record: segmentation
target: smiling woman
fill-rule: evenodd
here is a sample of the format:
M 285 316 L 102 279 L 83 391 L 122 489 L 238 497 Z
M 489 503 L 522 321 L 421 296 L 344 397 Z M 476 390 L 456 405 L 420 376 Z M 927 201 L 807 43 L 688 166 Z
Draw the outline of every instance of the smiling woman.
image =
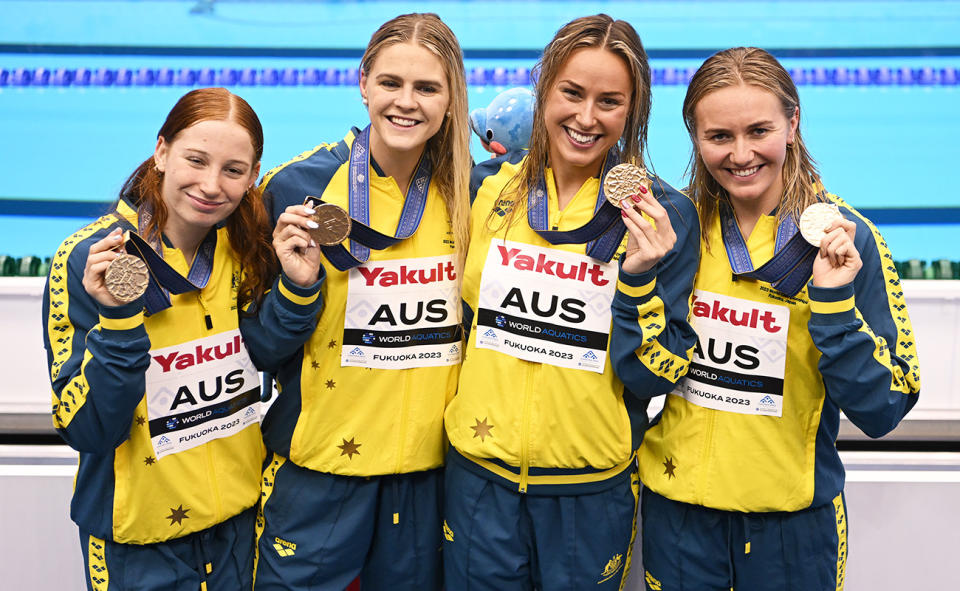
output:
M 272 455 L 264 474 L 265 494 L 256 579 L 257 589 L 342 590 L 359 574 L 364 589 L 438 590 L 442 582 L 440 498 L 444 444 L 442 421 L 444 406 L 455 392 L 461 352 L 459 277 L 467 239 L 469 157 L 466 88 L 460 45 L 448 27 L 434 14 L 406 14 L 388 21 L 373 34 L 360 63 L 359 91 L 370 118 L 364 129 L 351 128 L 342 141 L 319 146 L 268 172 L 262 183 L 277 221 L 300 219 L 300 224 L 329 224 L 329 218 L 314 220 L 307 216 L 333 206 L 344 209 L 352 219 L 350 238 L 322 246 L 321 273 L 325 298 L 317 327 L 308 342 L 294 354 L 276 354 L 269 364 L 281 392 L 265 417 L 265 441 Z M 295 544 L 296 552 L 288 552 L 277 545 Z M 302 204 L 310 196 L 310 213 Z
M 618 164 L 644 166 L 651 77 L 641 40 L 630 24 L 603 14 L 580 18 L 563 25 L 545 49 L 538 70 L 530 150 L 514 152 L 475 166 L 470 187 L 475 193 L 470 249 L 464 273 L 463 296 L 469 338 L 458 390 L 444 417 L 451 446 L 446 470 L 444 562 L 447 588 L 525 591 L 538 588 L 562 590 L 621 589 L 629 570 L 638 492 L 634 454 L 647 425 L 646 400 L 671 388 L 685 366 L 694 337 L 686 322 L 687 302 L 697 259 L 698 226 L 693 203 L 660 179 L 610 203 L 600 180 Z M 639 308 L 648 322 L 633 324 L 646 337 L 646 350 L 625 352 L 637 362 L 637 385 L 628 392 L 613 373 L 614 336 L 611 332 L 611 306 L 635 313 Z
M 260 319 L 283 307 L 287 323 L 272 322 L 289 340 L 301 342 L 311 332 L 317 291 L 315 260 L 309 288 L 279 286 L 263 298 L 275 266 L 265 209 L 255 184 L 264 140 L 258 117 L 244 100 L 222 88 L 194 90 L 178 100 L 159 132 L 155 152 L 128 178 L 112 211 L 65 239 L 54 258 L 44 295 L 44 340 L 53 391 L 53 422 L 64 441 L 81 453 L 70 515 L 79 527 L 87 574 L 87 589 L 102 589 L 106 579 L 110 589 L 250 588 L 252 583 L 255 513 L 264 449 L 259 426 L 260 379 L 251 361 L 277 342 L 253 337 L 263 333 Z M 298 244 L 294 239 L 274 241 L 287 276 L 298 276 L 298 267 L 311 266 L 308 257 L 289 254 Z M 133 274 L 142 280 L 134 286 L 124 283 Z

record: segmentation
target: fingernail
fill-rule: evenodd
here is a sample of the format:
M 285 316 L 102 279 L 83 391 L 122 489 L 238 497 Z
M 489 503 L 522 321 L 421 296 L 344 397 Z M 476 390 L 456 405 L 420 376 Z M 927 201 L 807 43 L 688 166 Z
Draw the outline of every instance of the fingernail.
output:
M 308 220 L 307 222 L 307 226 L 312 229 L 316 229 L 319 228 L 319 224 L 315 222 L 312 220 Z
M 626 211 L 622 210 L 621 209 L 621 213 L 622 217 L 626 218 L 627 216 L 627 215 Z
M 645 194 L 645 193 L 649 192 L 648 191 L 646 187 L 647 186 L 642 185 L 640 187 L 640 191 Z
M 635 202 L 639 202 L 641 201 L 641 197 L 637 195 L 634 195 L 630 198 Z
M 315 241 L 311 239 L 310 243 L 309 244 L 310 247 L 316 247 L 317 245 Z
M 313 215 L 317 212 L 313 209 L 305 206 L 304 207 L 305 212 L 309 215 Z

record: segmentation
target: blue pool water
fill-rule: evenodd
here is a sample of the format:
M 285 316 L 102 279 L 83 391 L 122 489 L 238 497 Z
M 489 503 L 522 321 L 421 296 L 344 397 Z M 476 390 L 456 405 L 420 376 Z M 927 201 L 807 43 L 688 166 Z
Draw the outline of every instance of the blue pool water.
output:
M 742 43 L 776 49 L 787 68 L 867 68 L 960 69 L 959 2 L 558 2 L 214 2 L 212 14 L 190 14 L 196 1 L 0 2 L 0 69 L 160 69 L 355 68 L 369 35 L 386 18 L 411 10 L 433 10 L 442 16 L 459 36 L 467 57 L 466 68 L 529 68 L 556 28 L 575 16 L 603 11 L 631 21 L 643 37 L 654 68 L 696 68 L 711 51 Z M 949 174 L 955 166 L 954 138 L 960 136 L 960 84 L 801 85 L 802 130 L 829 189 L 876 218 L 897 259 L 959 258 L 960 201 Z M 0 92 L 0 255 L 50 254 L 62 238 L 89 219 L 63 216 L 77 202 L 104 202 L 113 198 L 126 175 L 151 153 L 162 117 L 189 86 L 19 86 L 7 83 Z M 356 86 L 275 86 L 234 84 L 230 88 L 248 100 L 261 117 L 266 133 L 264 171 L 317 143 L 341 138 L 350 125 L 363 125 L 366 119 Z M 680 187 L 690 147 L 680 118 L 683 84 L 657 84 L 650 130 L 650 159 L 659 176 Z M 485 106 L 504 86 L 470 86 L 470 108 Z M 903 208 L 919 211 L 918 223 L 896 223 Z M 475 159 L 487 157 L 475 141 Z

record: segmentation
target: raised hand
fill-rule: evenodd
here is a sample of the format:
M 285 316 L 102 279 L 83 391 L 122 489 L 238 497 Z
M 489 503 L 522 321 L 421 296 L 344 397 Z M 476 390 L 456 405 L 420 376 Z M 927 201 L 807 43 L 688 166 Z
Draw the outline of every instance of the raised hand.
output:
M 284 272 L 289 279 L 301 287 L 308 287 L 317 281 L 321 257 L 320 248 L 308 233 L 308 229 L 316 229 L 319 225 L 310 217 L 315 211 L 305 205 L 288 206 L 279 217 L 273 233 L 273 246 Z
M 114 249 L 122 244 L 122 232 L 121 228 L 116 228 L 105 237 L 91 246 L 87 258 L 82 283 L 87 293 L 103 306 L 119 306 L 124 304 L 109 293 L 106 286 L 105 275 L 109 264 L 121 254 Z
M 639 195 L 634 195 L 621 201 L 621 214 L 629 234 L 625 256 L 622 262 L 623 271 L 635 274 L 644 272 L 652 268 L 665 254 L 671 250 L 676 242 L 676 236 L 667 212 L 646 187 L 641 186 Z M 653 222 L 644 218 L 641 212 L 647 215 Z
M 856 232 L 856 227 L 855 223 L 844 218 L 836 220 L 828 229 L 820 244 L 820 248 L 814 262 L 812 276 L 813 284 L 818 287 L 838 287 L 853 282 L 862 266 L 862 261 L 854 243 Z

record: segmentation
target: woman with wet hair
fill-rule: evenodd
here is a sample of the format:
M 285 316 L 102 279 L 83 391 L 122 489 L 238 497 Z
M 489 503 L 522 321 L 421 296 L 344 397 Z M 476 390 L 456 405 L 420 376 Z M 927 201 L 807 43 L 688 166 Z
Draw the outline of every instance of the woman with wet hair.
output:
M 687 377 L 667 398 L 660 420 L 648 431 L 638 456 L 642 483 L 643 554 L 647 589 L 725 590 L 729 589 L 842 590 L 848 549 L 843 467 L 836 447 L 840 412 L 870 437 L 879 437 L 893 429 L 917 400 L 920 385 L 916 348 L 893 258 L 874 224 L 825 188 L 801 136 L 799 96 L 790 75 L 774 57 L 762 49 L 741 47 L 721 51 L 708 59 L 690 81 L 682 112 L 693 144 L 690 192 L 696 203 L 703 232 L 700 263 L 692 301 L 692 321 L 699 341 Z M 630 370 L 618 369 L 629 387 Z
M 563 26 L 547 46 L 537 69 L 534 121 L 529 151 L 510 153 L 474 167 L 471 184 L 473 198 L 471 242 L 464 275 L 463 294 L 469 338 L 458 391 L 444 418 L 451 445 L 446 470 L 444 564 L 449 589 L 531 590 L 620 589 L 629 569 L 638 487 L 634 456 L 647 424 L 647 399 L 670 390 L 687 362 L 694 335 L 686 323 L 687 303 L 697 261 L 698 227 L 693 203 L 658 178 L 625 194 L 605 195 L 603 179 L 615 165 L 628 162 L 643 168 L 650 108 L 650 70 L 640 39 L 631 25 L 605 15 L 579 18 Z M 615 335 L 611 339 L 612 316 L 643 310 L 645 322 L 634 327 L 648 338 L 643 348 L 619 352 Z M 633 357 L 636 386 L 626 389 L 612 371 L 616 355 Z
M 271 455 L 265 469 L 256 589 L 342 590 L 359 574 L 364 589 L 438 590 L 442 584 L 440 515 L 444 442 L 442 422 L 444 407 L 455 392 L 461 353 L 459 275 L 468 235 L 469 128 L 462 52 L 452 31 L 434 14 L 406 14 L 390 20 L 375 31 L 361 61 L 360 95 L 369 112 L 369 126 L 351 129 L 341 141 L 321 145 L 268 172 L 263 183 L 275 220 L 291 222 L 286 231 L 309 243 L 308 231 L 323 231 L 321 270 L 323 301 L 315 331 L 303 347 L 278 349 L 268 363 L 280 391 L 264 422 L 265 440 Z M 349 216 L 352 229 L 349 241 L 330 233 Z M 323 218 L 332 207 L 339 217 Z

